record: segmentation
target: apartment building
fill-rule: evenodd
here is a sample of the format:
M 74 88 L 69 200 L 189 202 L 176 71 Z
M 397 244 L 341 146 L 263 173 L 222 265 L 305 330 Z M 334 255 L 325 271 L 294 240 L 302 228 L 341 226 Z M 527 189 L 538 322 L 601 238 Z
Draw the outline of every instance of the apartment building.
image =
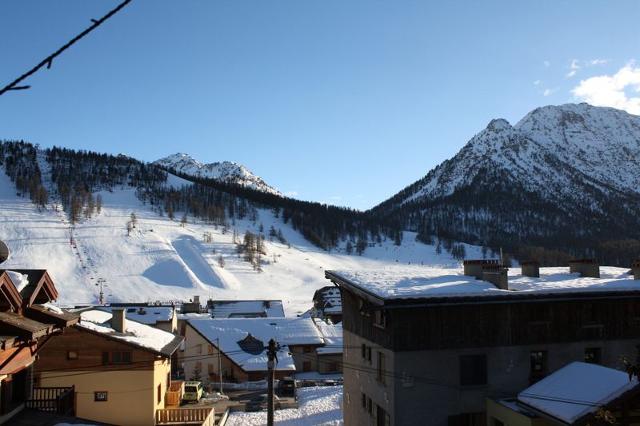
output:
M 592 262 L 576 262 L 589 267 L 572 272 L 567 268 L 528 268 L 538 270 L 526 275 L 518 268 L 509 271 L 497 262 L 475 261 L 465 265 L 464 271 L 459 270 L 404 266 L 377 271 L 326 271 L 326 277 L 342 289 L 344 344 L 344 417 L 346 425 L 401 425 L 420 424 L 441 425 L 486 425 L 485 401 L 488 396 L 513 395 L 571 362 L 590 360 L 612 368 L 620 367 L 620 356 L 636 357 L 636 346 L 640 341 L 640 282 L 624 268 L 597 267 L 597 279 Z

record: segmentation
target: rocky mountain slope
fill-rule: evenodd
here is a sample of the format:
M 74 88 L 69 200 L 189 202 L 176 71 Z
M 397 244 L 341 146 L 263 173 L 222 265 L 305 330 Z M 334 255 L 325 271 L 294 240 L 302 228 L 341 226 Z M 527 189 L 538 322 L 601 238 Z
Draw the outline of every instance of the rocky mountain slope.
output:
M 158 160 L 153 163 L 160 166 L 165 169 L 174 171 L 180 174 L 201 178 L 214 179 L 222 182 L 234 184 L 260 191 L 277 195 L 281 195 L 279 191 L 270 186 L 261 178 L 254 174 L 243 165 L 233 162 L 227 161 L 204 164 L 198 161 L 188 154 L 182 153 L 177 153 Z
M 477 243 L 505 246 L 514 251 L 537 246 L 556 249 L 576 255 L 612 255 L 638 250 L 634 241 L 640 237 L 640 118 L 611 108 L 594 107 L 586 104 L 538 107 L 513 126 L 503 119 L 492 120 L 485 129 L 476 135 L 452 158 L 439 165 L 424 177 L 372 210 L 370 214 L 392 217 L 403 222 L 408 228 L 417 230 L 426 235 L 433 232 Z M 602 245 L 625 246 L 615 250 Z

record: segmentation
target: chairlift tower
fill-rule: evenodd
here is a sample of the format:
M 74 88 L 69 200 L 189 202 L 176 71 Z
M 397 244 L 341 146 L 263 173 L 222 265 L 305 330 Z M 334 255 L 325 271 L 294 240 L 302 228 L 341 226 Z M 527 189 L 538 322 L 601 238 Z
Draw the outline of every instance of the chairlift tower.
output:
M 99 278 L 96 283 L 96 286 L 100 287 L 99 288 L 99 302 L 100 306 L 105 304 L 104 291 L 104 287 L 107 287 L 106 280 L 102 278 Z

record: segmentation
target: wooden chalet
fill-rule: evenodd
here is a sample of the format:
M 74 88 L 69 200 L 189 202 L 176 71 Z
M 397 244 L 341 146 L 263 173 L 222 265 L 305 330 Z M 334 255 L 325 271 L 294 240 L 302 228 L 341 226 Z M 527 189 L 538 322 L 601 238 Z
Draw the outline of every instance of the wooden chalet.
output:
M 49 303 L 57 299 L 58 293 L 52 280 L 46 270 L 10 270 L 0 269 L 0 424 L 8 423 L 12 417 L 26 407 L 66 415 L 73 414 L 73 388 L 66 388 L 51 391 L 33 387 L 33 366 L 40 349 L 54 335 L 79 321 L 78 315 L 64 312 Z
M 73 387 L 77 390 L 76 405 L 76 415 L 81 418 L 109 424 L 124 424 L 147 425 L 174 424 L 213 425 L 213 409 L 204 407 L 184 409 L 179 407 L 183 389 L 182 383 L 172 381 L 171 374 L 172 357 L 182 343 L 183 338 L 165 330 L 127 318 L 127 307 L 106 311 L 102 309 L 90 309 L 82 311 L 80 322 L 52 338 L 43 350 L 35 370 L 35 380 L 40 384 L 57 387 Z

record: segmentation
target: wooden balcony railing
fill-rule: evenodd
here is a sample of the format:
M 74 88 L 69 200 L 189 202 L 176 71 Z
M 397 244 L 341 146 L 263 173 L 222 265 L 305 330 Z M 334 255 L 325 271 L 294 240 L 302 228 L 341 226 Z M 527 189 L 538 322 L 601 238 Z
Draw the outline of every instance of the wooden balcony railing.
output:
M 71 387 L 34 387 L 31 398 L 25 401 L 26 408 L 62 415 L 74 415 L 74 397 L 75 391 L 73 386 Z
M 156 411 L 156 425 L 177 425 L 210 426 L 214 426 L 214 409 L 210 407 L 208 408 L 175 408 L 161 409 Z

